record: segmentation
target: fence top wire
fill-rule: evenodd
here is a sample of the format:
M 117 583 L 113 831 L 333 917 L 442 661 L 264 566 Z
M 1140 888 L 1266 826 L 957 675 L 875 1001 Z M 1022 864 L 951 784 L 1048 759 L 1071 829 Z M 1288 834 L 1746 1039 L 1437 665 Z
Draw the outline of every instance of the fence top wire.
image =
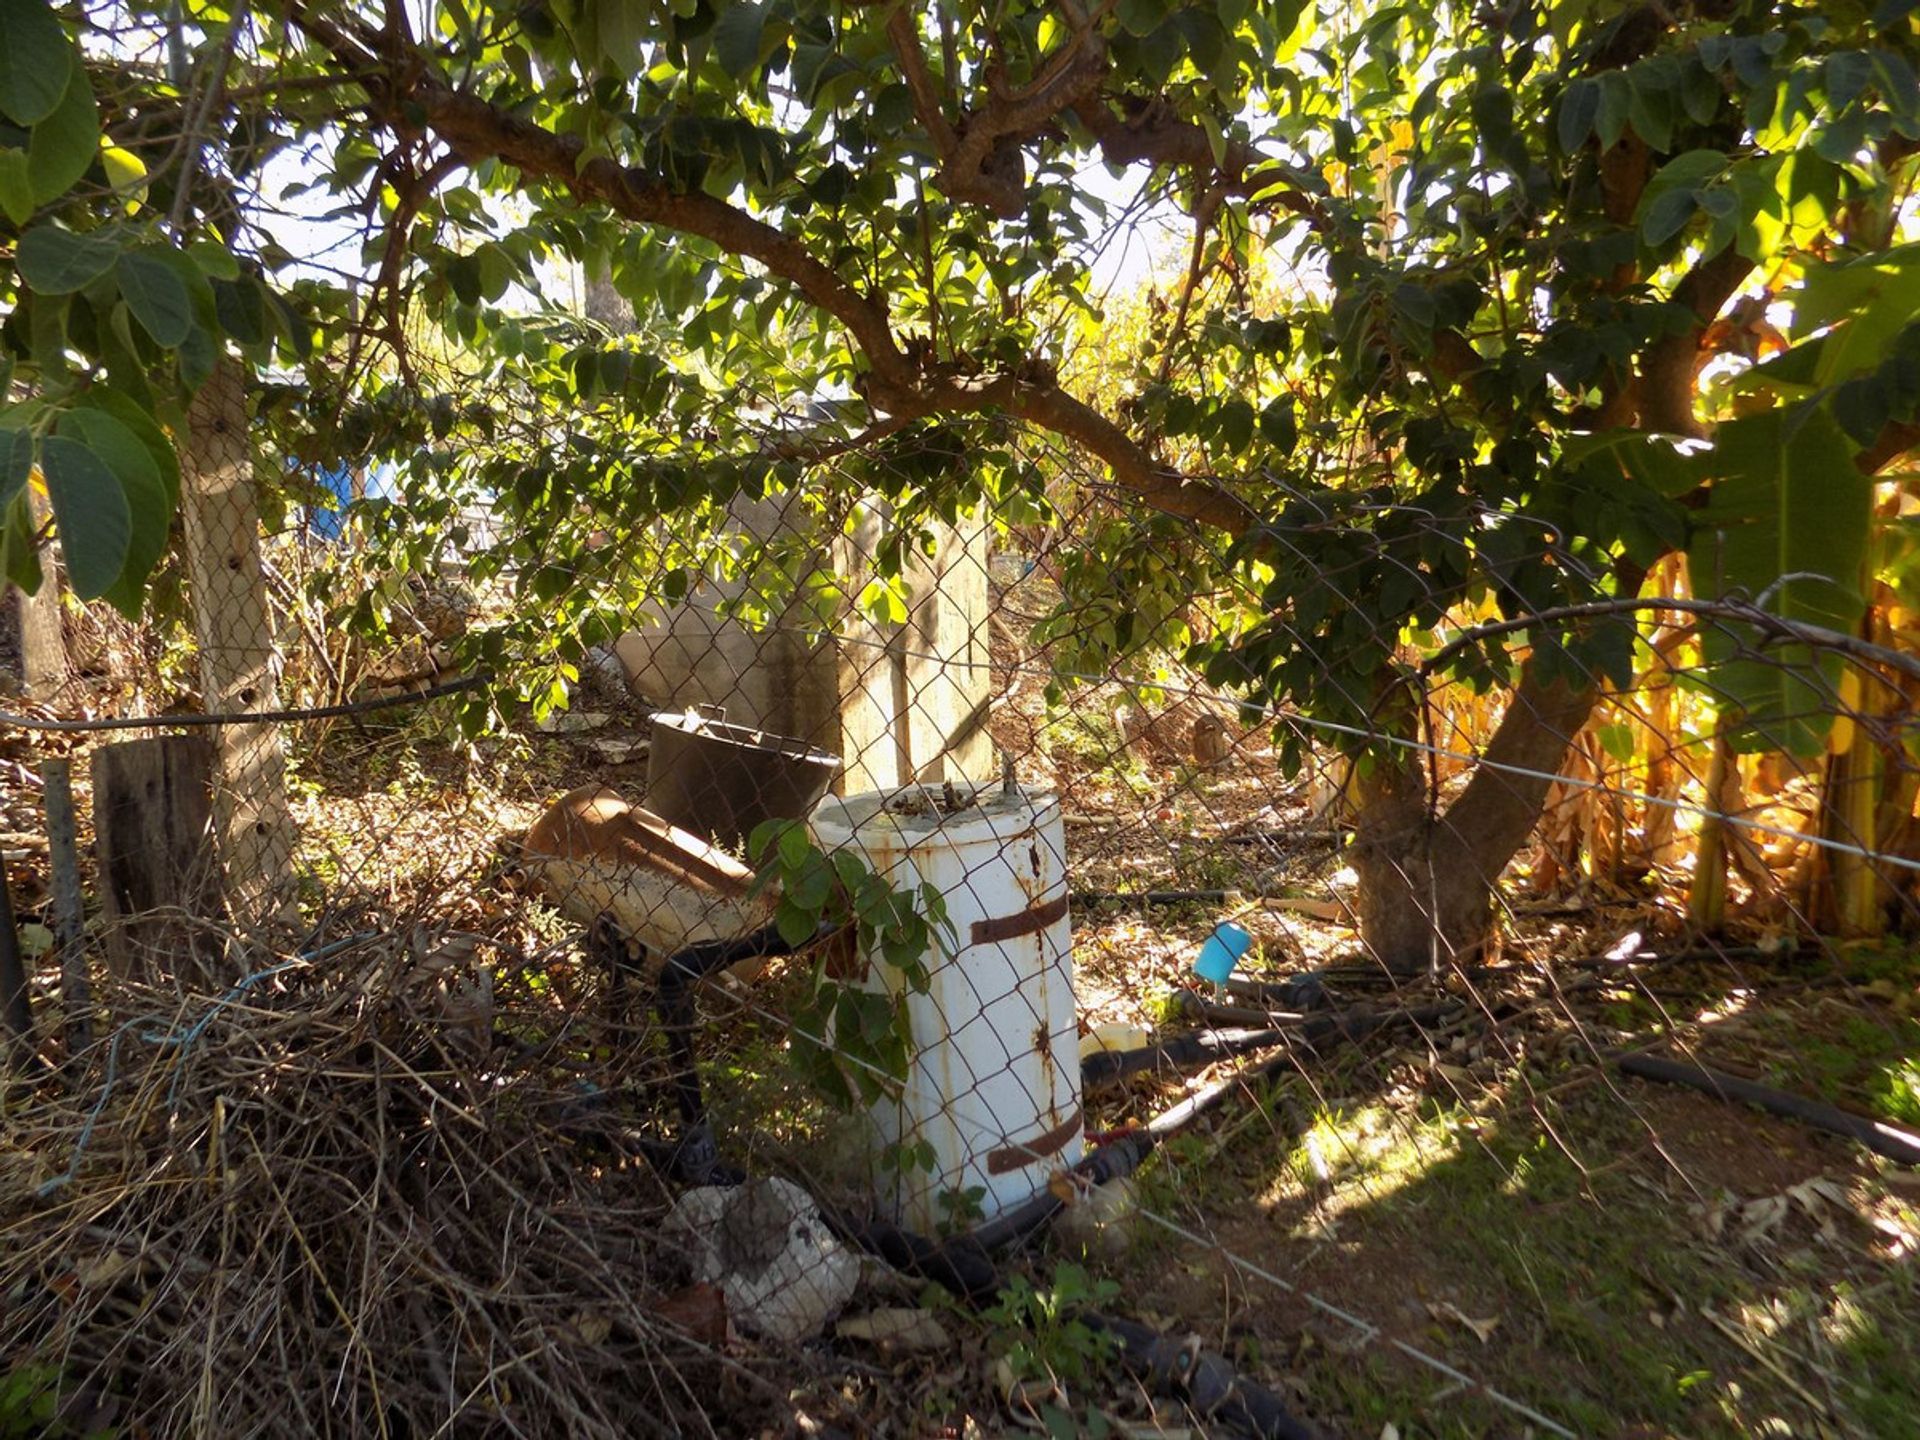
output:
M 1920 861 L 1823 835 L 1788 828 L 1682 799 L 1496 760 L 1474 750 L 1454 748 L 1313 716 L 1280 703 L 1250 702 L 1205 688 L 1159 679 L 1152 687 L 1171 695 L 1257 710 L 1264 721 L 1289 723 L 1330 734 L 1382 743 L 1425 757 L 1454 761 L 1523 779 L 1559 784 L 1575 791 L 1594 792 L 1809 845 L 1829 852 L 1850 854 L 1892 868 L 1920 874 Z M 88 733 L 124 730 L 214 727 L 253 723 L 289 723 L 350 716 L 423 703 L 484 687 L 495 680 L 492 672 L 478 672 L 410 692 L 325 706 L 263 711 L 54 720 L 0 710 L 0 724 L 43 733 Z M 967 670 L 990 669 L 995 662 L 934 653 L 891 641 L 835 632 L 822 627 L 788 626 L 813 641 L 833 641 Z M 1738 619 L 1777 618 L 1747 606 L 1697 602 L 1671 597 L 1655 601 L 1637 601 L 1629 608 L 1683 608 L 1696 612 L 1710 608 Z M 1017 675 L 1040 675 L 1090 684 L 1108 683 L 1116 677 L 1024 663 L 1012 667 Z M 1797 626 L 1791 636 L 1807 643 L 1825 643 L 1828 633 Z M 1868 658 L 1883 659 L 1894 653 L 1861 641 Z M 1920 672 L 1920 662 L 1900 656 L 1903 671 Z M 1594 613 L 1623 608 L 1609 602 Z
M 1714 819 L 1738 828 L 1805 843 L 1827 851 L 1851 854 L 1888 867 L 1920 873 L 1920 861 L 1825 836 L 1786 828 L 1689 801 L 1492 759 L 1473 749 L 1456 749 L 1382 731 L 1311 716 L 1294 708 L 1273 703 L 1249 702 L 1202 687 L 1156 679 L 1150 688 L 1178 697 L 1231 705 L 1243 711 L 1257 710 L 1264 721 L 1283 722 L 1342 736 L 1379 742 L 1423 756 L 1454 761 L 1513 777 L 1559 784 L 1575 790 L 1599 793 L 1705 819 Z M 857 636 L 834 636 L 823 630 L 807 630 L 809 638 L 838 638 L 842 643 L 874 648 L 963 669 L 989 669 L 994 662 L 966 660 L 908 648 L 890 647 L 888 642 Z M 1061 669 L 1048 665 L 1023 664 L 1012 667 L 1019 675 L 1040 675 L 1090 684 L 1121 683 L 1113 676 Z
M 58 733 L 87 733 L 137 729 L 216 727 L 261 723 L 289 723 L 350 716 L 423 703 L 458 693 L 481 689 L 495 679 L 490 672 L 477 672 L 417 690 L 323 706 L 271 710 L 63 720 L 49 719 L 0 710 L 0 724 L 30 731 Z

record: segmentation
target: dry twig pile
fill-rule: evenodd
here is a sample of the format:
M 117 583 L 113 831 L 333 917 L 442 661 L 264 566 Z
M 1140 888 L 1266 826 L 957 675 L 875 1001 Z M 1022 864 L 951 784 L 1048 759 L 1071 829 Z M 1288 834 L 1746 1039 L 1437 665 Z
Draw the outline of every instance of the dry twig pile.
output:
M 349 942 L 322 959 L 267 960 L 224 996 L 121 987 L 113 998 L 120 1025 L 70 1072 L 13 1097 L 0 1128 L 0 1320 L 9 1370 L 36 1369 L 59 1388 L 60 1423 L 76 1434 L 109 1423 L 130 1434 L 635 1435 L 751 1428 L 766 1387 L 717 1354 L 701 1323 L 682 1329 L 660 1311 L 678 1279 L 656 1243 L 668 1196 L 648 1169 L 583 1142 L 564 1116 L 580 1093 L 566 1047 L 580 1048 L 567 1017 L 537 988 L 491 995 L 471 958 L 435 962 L 390 932 Z

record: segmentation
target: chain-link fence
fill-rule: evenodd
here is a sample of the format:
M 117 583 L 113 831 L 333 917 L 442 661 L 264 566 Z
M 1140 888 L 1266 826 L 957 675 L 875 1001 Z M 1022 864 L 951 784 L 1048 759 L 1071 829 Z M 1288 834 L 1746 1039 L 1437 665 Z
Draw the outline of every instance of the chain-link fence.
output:
M 511 704 L 513 659 L 475 639 L 543 598 L 526 567 L 381 574 L 295 515 L 260 526 L 242 482 L 223 533 L 188 511 L 187 607 L 172 635 L 68 609 L 65 678 L 7 714 L 5 825 L 17 965 L 0 1266 L 12 1368 L 60 1425 L 173 1433 L 1235 1433 L 1260 1434 L 1892 1433 L 1920 1401 L 1898 1356 L 1920 1329 L 1911 1166 L 1920 1160 L 1914 973 L 1918 660 L 1890 596 L 1848 634 L 1782 615 L 1774 597 L 1702 601 L 1675 558 L 1604 599 L 1544 614 L 1463 595 L 1425 625 L 1329 651 L 1323 626 L 1257 589 L 1259 557 L 1134 510 L 1058 455 L 1051 515 L 925 517 L 876 501 L 837 514 L 779 497 L 732 506 L 703 584 L 651 586 L 532 709 Z M 1272 555 L 1338 520 L 1299 495 L 1261 530 Z M 1316 606 L 1372 614 L 1350 587 L 1381 580 L 1321 564 Z M 1323 668 L 1313 705 L 1282 683 L 1302 657 Z M 192 499 L 239 462 L 213 455 L 182 489 Z

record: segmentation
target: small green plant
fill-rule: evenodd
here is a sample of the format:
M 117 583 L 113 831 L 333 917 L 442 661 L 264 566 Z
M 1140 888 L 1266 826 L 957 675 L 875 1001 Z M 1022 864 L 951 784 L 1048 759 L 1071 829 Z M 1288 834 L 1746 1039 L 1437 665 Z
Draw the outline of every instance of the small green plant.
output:
M 49 1365 L 25 1365 L 0 1375 L 0 1440 L 56 1440 L 60 1437 L 85 1435 L 88 1440 L 105 1440 L 114 1433 L 108 1430 L 84 1431 L 62 1418 L 60 1411 L 60 1370 Z
M 985 1186 L 973 1186 L 963 1190 L 946 1190 L 939 1195 L 938 1204 L 943 1213 L 938 1228 L 943 1235 L 961 1234 L 975 1227 L 984 1217 L 983 1201 L 986 1194 Z
M 1894 1120 L 1911 1125 L 1920 1125 L 1920 1063 L 1905 1061 L 1892 1063 L 1882 1071 L 1875 1086 L 1875 1098 L 1881 1111 Z
M 849 850 L 821 851 L 800 821 L 776 820 L 760 824 L 749 839 L 749 853 L 760 867 L 760 884 L 777 884 L 781 893 L 773 922 L 786 943 L 801 946 L 825 925 L 853 927 L 860 952 L 883 967 L 877 984 L 849 983 L 828 973 L 828 955 L 817 956 L 806 998 L 795 1007 L 791 1040 L 796 1067 L 830 1101 L 846 1109 L 896 1092 L 905 1080 L 912 1055 L 912 1037 L 906 1003 L 908 993 L 925 991 L 942 933 L 952 933 L 942 895 L 930 885 L 898 889 Z
M 1016 1381 L 1048 1380 L 1080 1384 L 1099 1378 L 1110 1372 L 1118 1347 L 1117 1337 L 1087 1325 L 1078 1314 L 1087 1305 L 1111 1300 L 1121 1292 L 1118 1283 L 1108 1279 L 1092 1280 L 1081 1266 L 1063 1263 L 1055 1269 L 1050 1288 L 1037 1288 L 1023 1276 L 1016 1276 L 1001 1292 L 995 1303 L 980 1313 L 997 1331 L 999 1355 Z

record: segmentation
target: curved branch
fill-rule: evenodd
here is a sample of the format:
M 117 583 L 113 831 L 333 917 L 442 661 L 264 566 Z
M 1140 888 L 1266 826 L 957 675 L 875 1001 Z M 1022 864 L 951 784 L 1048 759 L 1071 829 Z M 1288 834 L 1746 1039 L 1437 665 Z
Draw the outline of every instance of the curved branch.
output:
M 857 382 L 869 405 L 895 420 L 1000 409 L 1076 442 L 1108 465 L 1116 482 L 1165 513 L 1242 535 L 1258 518 L 1243 502 L 1210 482 L 1190 479 L 1159 464 L 1124 430 L 1050 381 L 1044 365 L 977 377 L 911 357 L 897 345 L 885 300 L 864 294 L 776 227 L 708 194 L 675 190 L 658 176 L 603 156 L 583 158 L 584 145 L 454 87 L 428 72 L 415 54 L 384 60 L 371 51 L 371 37 L 351 37 L 308 7 L 295 4 L 292 20 L 351 71 L 368 93 L 378 118 L 403 134 L 428 129 L 467 164 L 497 158 L 529 178 L 550 182 L 584 203 L 601 203 L 623 218 L 702 238 L 758 262 L 845 326 L 872 369 Z
M 1873 643 L 1861 637 L 1791 619 L 1743 601 L 1672 596 L 1627 596 L 1547 608 L 1521 617 L 1474 626 L 1421 662 L 1419 672 L 1431 676 L 1462 650 L 1480 641 L 1563 621 L 1592 619 L 1645 611 L 1670 611 L 1741 622 L 1763 633 L 1768 641 L 1795 642 L 1845 653 L 1862 662 L 1887 666 L 1920 680 L 1920 657 Z
M 936 88 L 921 46 L 913 10 L 903 3 L 894 8 L 887 21 L 886 29 L 913 99 L 916 113 L 943 161 L 951 155 L 957 143 L 957 137 L 946 116 L 941 95 Z

